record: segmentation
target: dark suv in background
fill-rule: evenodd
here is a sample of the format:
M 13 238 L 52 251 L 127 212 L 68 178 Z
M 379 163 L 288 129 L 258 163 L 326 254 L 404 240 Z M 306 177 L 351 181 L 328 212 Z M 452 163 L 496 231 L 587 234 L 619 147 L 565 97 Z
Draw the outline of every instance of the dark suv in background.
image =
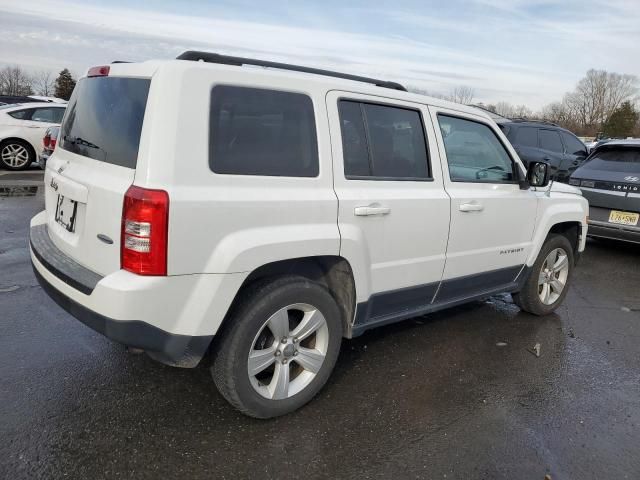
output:
M 505 134 L 526 166 L 532 161 L 544 161 L 550 164 L 550 171 L 553 179 L 558 181 L 567 183 L 572 172 L 582 164 L 588 154 L 587 146 L 571 132 L 549 122 L 526 120 L 507 120 L 503 121 L 495 120 Z

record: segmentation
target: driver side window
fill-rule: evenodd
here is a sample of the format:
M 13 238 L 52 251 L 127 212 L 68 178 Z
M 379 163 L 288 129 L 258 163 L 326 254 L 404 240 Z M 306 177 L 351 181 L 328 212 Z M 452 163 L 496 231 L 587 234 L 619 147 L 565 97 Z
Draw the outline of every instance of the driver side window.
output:
M 442 114 L 438 114 L 438 120 L 444 143 L 449 168 L 450 180 L 456 182 L 491 183 L 514 183 L 516 179 L 514 173 L 514 166 L 510 156 L 492 129 L 483 123 Z

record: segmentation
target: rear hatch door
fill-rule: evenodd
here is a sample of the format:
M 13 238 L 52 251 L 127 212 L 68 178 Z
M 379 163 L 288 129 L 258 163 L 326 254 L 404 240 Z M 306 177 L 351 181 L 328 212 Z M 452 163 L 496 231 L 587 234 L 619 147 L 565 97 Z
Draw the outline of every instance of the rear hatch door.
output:
M 49 235 L 58 248 L 82 265 L 102 275 L 106 275 L 120 269 L 120 241 L 121 219 L 124 195 L 134 180 L 150 82 L 150 77 L 108 75 L 84 78 L 79 81 L 70 100 L 61 128 L 58 144 L 47 166 L 45 177 L 45 200 Z
M 577 185 L 579 180 L 581 190 L 591 206 L 635 212 L 640 212 L 640 143 L 636 145 L 606 145 L 593 152 L 587 160 L 572 176 L 572 183 Z

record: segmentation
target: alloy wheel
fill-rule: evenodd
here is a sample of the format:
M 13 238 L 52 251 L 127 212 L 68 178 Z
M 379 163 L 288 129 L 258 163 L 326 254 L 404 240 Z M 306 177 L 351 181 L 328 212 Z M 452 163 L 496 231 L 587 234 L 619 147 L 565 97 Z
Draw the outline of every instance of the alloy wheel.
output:
M 29 160 L 29 153 L 26 148 L 22 145 L 18 144 L 6 144 L 2 149 L 0 154 L 3 162 L 8 166 L 12 168 L 20 168 L 26 165 Z
M 542 303 L 546 305 L 551 305 L 557 301 L 565 288 L 569 272 L 569 258 L 567 252 L 562 248 L 554 248 L 545 259 L 542 265 L 539 273 L 538 286 L 538 294 Z
M 252 386 L 259 394 L 268 399 L 279 400 L 289 398 L 301 391 L 311 383 L 321 369 L 328 351 L 329 341 L 329 329 L 324 315 L 314 306 L 307 304 L 292 304 L 277 311 L 263 324 L 253 341 L 247 362 L 247 369 Z

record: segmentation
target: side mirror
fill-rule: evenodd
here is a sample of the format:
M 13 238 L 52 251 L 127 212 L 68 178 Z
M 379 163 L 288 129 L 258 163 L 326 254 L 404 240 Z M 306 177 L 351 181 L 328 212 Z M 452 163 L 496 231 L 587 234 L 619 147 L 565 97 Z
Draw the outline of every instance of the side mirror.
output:
M 529 163 L 527 174 L 527 180 L 530 186 L 537 187 L 546 187 L 549 183 L 550 177 L 550 173 L 549 164 L 545 162 L 533 162 L 533 161 Z

